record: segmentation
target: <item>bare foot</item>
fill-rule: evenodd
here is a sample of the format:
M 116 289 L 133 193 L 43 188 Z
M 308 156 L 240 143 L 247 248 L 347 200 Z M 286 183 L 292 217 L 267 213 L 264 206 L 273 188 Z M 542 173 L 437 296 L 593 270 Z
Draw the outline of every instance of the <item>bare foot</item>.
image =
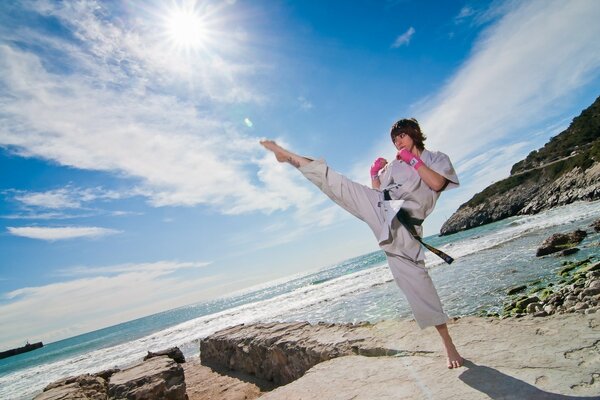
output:
M 447 325 L 445 324 L 437 325 L 436 327 L 442 339 L 443 344 L 447 355 L 447 365 L 449 369 L 457 368 L 461 367 L 464 363 L 464 359 L 460 355 L 457 350 L 448 331 Z
M 278 145 L 275 141 L 269 140 L 263 140 L 259 143 L 268 150 L 272 151 L 275 155 L 276 159 L 280 162 L 284 162 L 289 160 L 289 155 L 287 151 Z
M 458 368 L 462 366 L 464 362 L 464 360 L 460 355 L 456 349 L 453 343 L 446 344 L 445 342 L 445 346 L 447 355 L 447 366 L 449 369 Z

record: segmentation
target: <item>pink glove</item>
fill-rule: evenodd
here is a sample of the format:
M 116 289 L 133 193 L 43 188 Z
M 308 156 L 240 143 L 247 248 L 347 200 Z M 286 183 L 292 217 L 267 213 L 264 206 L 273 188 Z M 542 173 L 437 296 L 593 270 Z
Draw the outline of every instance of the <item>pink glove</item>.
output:
M 375 179 L 378 175 L 380 171 L 387 163 L 385 159 L 380 157 L 375 160 L 370 169 L 370 174 L 372 179 Z
M 403 161 L 414 168 L 416 170 L 417 170 L 423 165 L 424 165 L 421 159 L 420 158 L 409 151 L 405 149 L 401 149 L 397 154 L 396 158 Z

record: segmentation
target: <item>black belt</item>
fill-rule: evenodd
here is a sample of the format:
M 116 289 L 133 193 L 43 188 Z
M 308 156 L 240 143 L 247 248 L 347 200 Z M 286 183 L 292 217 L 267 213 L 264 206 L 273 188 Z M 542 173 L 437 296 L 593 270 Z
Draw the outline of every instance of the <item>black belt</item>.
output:
M 401 208 L 397 213 L 396 216 L 400 223 L 408 230 L 410 234 L 426 248 L 444 260 L 446 263 L 451 264 L 454 260 L 453 258 L 440 250 L 424 242 L 415 230 L 415 226 L 421 226 L 424 220 L 411 217 L 406 210 Z M 388 190 L 384 189 L 383 192 L 384 196 L 384 200 L 392 200 Z

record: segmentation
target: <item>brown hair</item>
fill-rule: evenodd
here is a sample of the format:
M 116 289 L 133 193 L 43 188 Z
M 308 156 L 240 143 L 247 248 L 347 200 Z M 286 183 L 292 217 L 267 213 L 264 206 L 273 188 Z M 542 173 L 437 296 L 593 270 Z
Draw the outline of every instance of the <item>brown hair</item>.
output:
M 424 141 L 426 140 L 426 136 L 422 133 L 421 129 L 417 120 L 413 118 L 408 119 L 402 119 L 398 121 L 392 126 L 390 134 L 393 142 L 394 142 L 396 137 L 401 133 L 407 134 L 412 139 L 416 146 L 420 151 L 424 151 Z

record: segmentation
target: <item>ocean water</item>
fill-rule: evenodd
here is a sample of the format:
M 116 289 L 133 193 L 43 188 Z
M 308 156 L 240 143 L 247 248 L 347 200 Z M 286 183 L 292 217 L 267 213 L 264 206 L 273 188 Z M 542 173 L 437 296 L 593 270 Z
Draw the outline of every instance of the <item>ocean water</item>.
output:
M 233 325 L 262 321 L 352 322 L 412 318 L 406 301 L 392 279 L 383 253 L 379 251 L 354 258 L 318 271 L 278 280 L 236 295 L 179 308 L 46 345 L 39 350 L 0 360 L 0 399 L 31 399 L 48 383 L 67 376 L 95 372 L 114 367 L 125 367 L 141 360 L 148 350 L 158 350 L 179 345 L 187 358 L 199 356 L 199 340 L 216 331 Z M 559 280 L 556 273 L 564 260 L 579 260 L 598 253 L 600 234 L 592 233 L 580 244 L 581 251 L 569 257 L 535 257 L 535 252 L 540 243 L 553 232 L 567 232 L 580 228 L 593 232 L 588 226 L 600 216 L 600 201 L 576 203 L 531 216 L 515 217 L 446 237 L 431 237 L 426 241 L 455 257 L 455 262 L 449 266 L 429 252 L 426 263 L 449 316 L 473 315 L 483 310 L 500 310 L 507 289 L 521 283 L 539 279 L 546 282 Z

